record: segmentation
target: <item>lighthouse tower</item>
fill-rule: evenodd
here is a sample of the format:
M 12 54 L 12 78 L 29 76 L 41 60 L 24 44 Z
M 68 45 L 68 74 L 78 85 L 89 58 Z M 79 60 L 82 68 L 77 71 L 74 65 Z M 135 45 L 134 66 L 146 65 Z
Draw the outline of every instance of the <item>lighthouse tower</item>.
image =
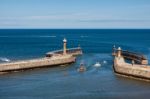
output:
M 63 55 L 66 55 L 67 54 L 66 49 L 67 51 L 67 47 L 66 43 L 67 45 L 67 41 L 64 37 L 63 44 Z
M 118 55 L 116 56 L 121 57 L 121 51 L 122 51 L 121 47 L 118 47 Z

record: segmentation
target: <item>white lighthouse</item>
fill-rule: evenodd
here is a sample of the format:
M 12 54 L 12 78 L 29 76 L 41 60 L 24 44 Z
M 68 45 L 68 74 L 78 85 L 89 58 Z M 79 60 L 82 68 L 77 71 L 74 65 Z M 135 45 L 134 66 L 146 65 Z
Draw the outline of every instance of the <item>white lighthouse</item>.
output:
M 63 55 L 66 55 L 67 54 L 66 49 L 67 51 L 67 47 L 66 43 L 67 45 L 67 41 L 64 37 L 63 44 Z
M 121 47 L 118 47 L 118 55 L 116 56 L 121 57 L 121 51 L 122 51 Z

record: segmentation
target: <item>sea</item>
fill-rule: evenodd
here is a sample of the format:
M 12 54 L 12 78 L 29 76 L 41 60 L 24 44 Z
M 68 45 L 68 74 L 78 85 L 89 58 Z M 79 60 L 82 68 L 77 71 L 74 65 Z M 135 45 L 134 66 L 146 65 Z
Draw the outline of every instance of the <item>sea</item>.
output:
M 150 82 L 143 81 L 125 77 L 119 76 L 114 73 L 112 65 L 113 65 L 112 48 L 113 46 L 120 47 L 124 50 L 128 50 L 139 53 L 144 54 L 150 61 L 150 29 L 0 29 L 0 63 L 4 63 L 21 60 L 26 60 L 36 58 L 45 57 L 45 53 L 56 50 L 62 49 L 63 45 L 62 39 L 67 38 L 67 48 L 71 48 L 80 46 L 83 51 L 83 55 L 77 57 L 76 63 L 60 66 L 45 68 L 36 69 L 17 72 L 13 72 L 6 74 L 0 75 L 0 99 L 108 99 L 106 98 L 115 99 L 134 99 L 149 99 L 150 95 Z M 81 73 L 76 70 L 80 67 L 80 63 L 84 63 L 87 69 L 86 71 Z M 94 63 L 99 62 L 102 66 L 98 68 L 94 67 Z

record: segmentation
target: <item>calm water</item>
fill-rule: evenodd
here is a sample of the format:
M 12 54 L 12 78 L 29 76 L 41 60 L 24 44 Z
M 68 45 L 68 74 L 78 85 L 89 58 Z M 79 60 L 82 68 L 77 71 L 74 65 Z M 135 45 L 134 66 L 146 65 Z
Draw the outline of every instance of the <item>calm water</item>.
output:
M 0 62 L 20 60 L 21 59 L 27 59 L 39 57 L 43 57 L 46 52 L 62 48 L 62 40 L 65 36 L 68 41 L 68 47 L 77 47 L 79 44 L 83 49 L 84 55 L 77 58 L 77 62 L 68 66 L 55 67 L 49 68 L 38 69 L 30 70 L 22 72 L 11 73 L 11 74 L 0 75 L 0 99 L 36 99 L 41 99 L 45 98 L 52 99 L 91 99 L 112 98 L 116 99 L 129 98 L 150 98 L 150 82 L 147 82 L 121 77 L 114 74 L 112 68 L 112 60 L 111 53 L 113 45 L 120 46 L 124 49 L 126 49 L 144 53 L 150 61 L 150 30 L 72 30 L 74 29 L 66 30 L 39 30 L 29 30 L 0 30 Z M 87 67 L 87 71 L 83 73 L 78 73 L 77 69 L 79 66 L 80 62 L 84 62 Z M 93 66 L 98 60 L 102 65 L 99 69 L 94 67 Z M 105 60 L 108 63 L 104 63 Z

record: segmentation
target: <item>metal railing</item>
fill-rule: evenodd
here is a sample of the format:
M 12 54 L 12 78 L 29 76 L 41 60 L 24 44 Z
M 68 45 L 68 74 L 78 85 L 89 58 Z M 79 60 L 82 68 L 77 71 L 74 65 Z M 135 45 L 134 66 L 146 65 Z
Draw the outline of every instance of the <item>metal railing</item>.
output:
M 81 48 L 79 47 L 75 48 L 69 48 L 65 51 L 67 51 L 67 53 L 72 53 L 77 51 L 81 51 Z M 59 54 L 63 53 L 63 49 L 61 50 L 57 50 L 46 53 L 47 54 Z
M 140 63 L 142 63 L 143 60 L 146 60 L 147 61 L 146 55 L 145 57 L 143 54 L 129 51 L 125 50 L 120 50 L 121 52 L 121 56 L 122 56 L 127 59 L 136 61 Z M 113 55 L 116 56 L 119 50 L 115 48 L 113 48 Z

